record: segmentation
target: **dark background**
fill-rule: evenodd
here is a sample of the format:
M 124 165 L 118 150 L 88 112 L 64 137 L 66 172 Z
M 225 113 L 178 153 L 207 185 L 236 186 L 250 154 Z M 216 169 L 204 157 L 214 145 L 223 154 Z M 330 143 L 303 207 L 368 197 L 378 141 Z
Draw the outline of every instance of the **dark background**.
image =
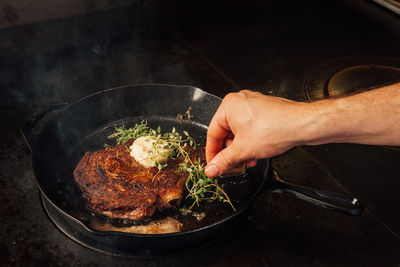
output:
M 38 190 L 32 177 L 30 151 L 19 130 L 25 118 L 53 104 L 74 102 L 82 97 L 103 89 L 124 85 L 146 83 L 160 83 L 196 86 L 221 97 L 230 92 L 242 89 L 253 89 L 271 95 L 307 102 L 304 84 L 308 78 L 339 58 L 372 57 L 398 62 L 400 58 L 400 17 L 370 1 L 181 1 L 102 1 L 97 5 L 92 1 L 70 1 L 70 5 L 58 5 L 39 0 L 37 6 L 29 6 L 27 1 L 0 4 L 0 97 L 1 126 L 0 153 L 0 215 L 2 224 L 0 234 L 0 266 L 164 266 L 348 266 L 398 266 L 400 262 L 400 218 L 398 211 L 400 181 L 399 148 L 339 144 L 296 148 L 271 160 L 280 176 L 292 182 L 355 195 L 365 203 L 367 209 L 361 217 L 338 215 L 287 196 L 274 194 L 260 195 L 249 210 L 249 214 L 232 230 L 213 243 L 194 252 L 158 259 L 137 259 L 111 256 L 90 250 L 69 239 L 52 224 L 41 207 Z M 393 81 L 377 79 L 374 85 Z M 352 87 L 351 78 L 345 86 Z

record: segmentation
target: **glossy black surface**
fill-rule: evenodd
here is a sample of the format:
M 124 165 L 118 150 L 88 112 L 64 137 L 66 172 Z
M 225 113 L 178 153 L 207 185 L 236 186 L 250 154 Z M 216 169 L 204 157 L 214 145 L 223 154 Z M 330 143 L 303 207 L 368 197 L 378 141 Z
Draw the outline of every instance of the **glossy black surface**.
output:
M 131 8 L 116 9 L 87 15 L 0 30 L 0 120 L 2 127 L 0 150 L 0 211 L 2 226 L 0 233 L 0 261 L 5 266 L 209 266 L 396 266 L 400 263 L 400 223 L 397 206 L 399 199 L 400 153 L 399 149 L 344 144 L 296 148 L 272 160 L 272 164 L 280 176 L 296 183 L 342 192 L 350 192 L 365 202 L 367 210 L 361 217 L 350 217 L 329 212 L 290 197 L 276 194 L 260 195 L 237 226 L 208 246 L 184 255 L 144 260 L 105 255 L 79 245 L 58 231 L 43 211 L 36 186 L 32 178 L 30 151 L 18 130 L 24 118 L 54 103 L 71 102 L 91 93 L 107 88 L 129 84 L 146 83 L 165 83 L 193 85 L 220 96 L 244 88 L 256 89 L 268 94 L 306 101 L 303 85 L 305 77 L 319 66 L 343 57 L 361 55 L 400 58 L 400 38 L 399 17 L 367 1 L 263 1 L 229 2 L 203 1 L 189 4 L 185 1 L 144 1 L 144 5 L 135 1 Z

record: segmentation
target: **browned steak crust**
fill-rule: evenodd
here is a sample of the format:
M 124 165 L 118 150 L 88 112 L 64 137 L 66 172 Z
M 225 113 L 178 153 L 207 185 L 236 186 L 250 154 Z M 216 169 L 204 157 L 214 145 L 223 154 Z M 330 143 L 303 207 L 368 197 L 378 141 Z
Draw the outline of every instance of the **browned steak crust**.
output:
M 157 174 L 158 170 L 156 167 L 150 168 L 145 168 L 134 160 L 130 155 L 129 146 L 133 143 L 133 139 L 125 144 L 93 152 L 86 152 L 77 165 L 74 171 L 74 178 L 76 183 L 82 191 L 82 196 L 86 199 L 88 207 L 96 213 L 113 218 L 127 219 L 136 221 L 153 214 L 156 209 L 163 209 L 179 205 L 183 194 L 185 180 L 188 173 L 176 173 L 182 160 L 177 160 L 169 159 L 167 167 Z M 201 157 L 204 161 L 204 149 L 199 149 L 191 156 L 196 158 Z

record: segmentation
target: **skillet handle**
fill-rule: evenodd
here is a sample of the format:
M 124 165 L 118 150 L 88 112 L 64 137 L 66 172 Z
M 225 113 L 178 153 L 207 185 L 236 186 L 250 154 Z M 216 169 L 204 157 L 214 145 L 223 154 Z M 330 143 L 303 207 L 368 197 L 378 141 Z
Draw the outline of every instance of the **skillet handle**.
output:
M 41 109 L 35 112 L 27 118 L 24 121 L 22 126 L 20 130 L 22 134 L 29 146 L 31 148 L 35 141 L 38 130 L 49 118 L 50 117 L 49 115 L 64 108 L 69 104 L 65 103 L 60 103 L 58 104 L 54 104 Z
M 322 190 L 319 190 L 302 186 L 292 184 L 280 178 L 274 170 L 273 181 L 273 188 L 270 192 L 284 193 L 292 195 L 295 197 L 311 203 L 339 213 L 347 215 L 358 216 L 362 214 L 364 207 L 362 203 L 357 199 L 351 196 L 339 193 Z

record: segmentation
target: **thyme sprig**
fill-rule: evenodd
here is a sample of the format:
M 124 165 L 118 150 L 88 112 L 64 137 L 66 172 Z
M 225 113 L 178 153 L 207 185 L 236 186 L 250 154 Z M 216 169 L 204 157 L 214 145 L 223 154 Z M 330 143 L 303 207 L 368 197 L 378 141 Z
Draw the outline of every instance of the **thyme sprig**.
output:
M 114 133 L 108 136 L 108 139 L 116 139 L 116 142 L 118 145 L 123 144 L 127 142 L 132 139 L 136 139 L 140 137 L 149 136 L 156 136 L 160 134 L 161 133 L 161 129 L 159 126 L 156 131 L 147 126 L 147 122 L 142 120 L 140 124 L 135 124 L 134 128 L 130 128 L 126 129 L 124 125 L 120 127 L 116 127 Z
M 208 201 L 220 200 L 218 201 L 229 203 L 234 210 L 235 209 L 227 194 L 223 189 L 223 186 L 218 184 L 218 180 L 207 177 L 204 172 L 204 164 L 201 163 L 199 158 L 196 162 L 191 160 L 190 153 L 197 149 L 198 145 L 195 140 L 191 137 L 187 131 L 183 131 L 183 136 L 177 132 L 175 128 L 172 128 L 173 131 L 161 134 L 161 128 L 159 127 L 155 130 L 149 127 L 146 121 L 143 121 L 139 124 L 135 124 L 135 126 L 127 129 L 125 126 L 117 127 L 115 128 L 115 132 L 107 137 L 110 139 L 115 139 L 117 144 L 123 144 L 132 139 L 136 139 L 140 137 L 151 136 L 154 141 L 152 151 L 153 155 L 161 148 L 169 151 L 168 158 L 180 158 L 184 161 L 180 165 L 177 172 L 187 172 L 188 174 L 185 184 L 188 194 L 186 198 L 190 198 L 194 201 L 190 207 L 191 210 L 195 205 L 199 206 L 200 202 L 205 200 Z M 161 170 L 167 166 L 167 163 L 155 162 L 158 171 L 153 180 L 158 175 Z
M 191 198 L 193 202 L 189 209 L 192 209 L 195 205 L 199 206 L 200 202 L 206 200 L 210 202 L 217 200 L 224 202 L 229 203 L 235 212 L 236 210 L 229 197 L 223 189 L 223 186 L 219 184 L 217 179 L 213 179 L 206 176 L 204 170 L 204 165 L 200 163 L 200 159 L 194 162 L 193 163 L 190 159 L 190 163 L 186 162 L 181 163 L 178 172 L 184 171 L 189 173 L 188 177 L 185 182 L 186 188 L 188 192 L 187 198 Z

